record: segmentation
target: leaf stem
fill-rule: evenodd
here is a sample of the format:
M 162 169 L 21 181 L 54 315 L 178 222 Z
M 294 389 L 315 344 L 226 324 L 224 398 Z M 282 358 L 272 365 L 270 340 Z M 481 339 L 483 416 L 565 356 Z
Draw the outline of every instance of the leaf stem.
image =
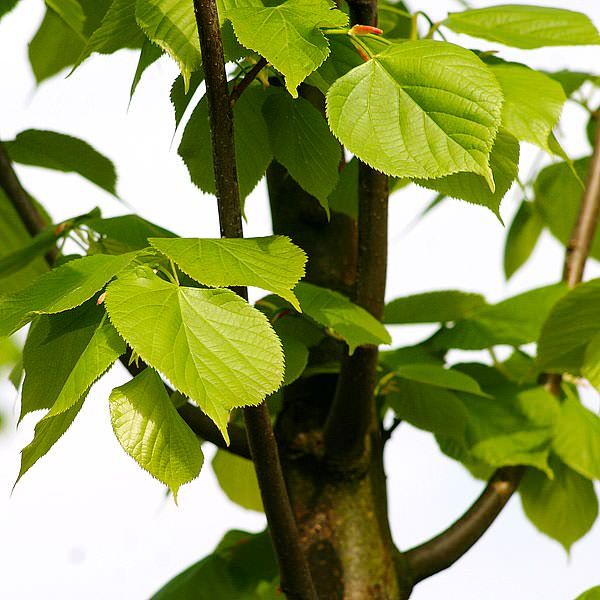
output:
M 257 63 L 245 74 L 243 78 L 233 89 L 229 97 L 231 106 L 233 106 L 242 94 L 267 64 L 267 60 L 262 56 Z
M 236 166 L 232 108 L 229 95 L 216 0 L 194 0 L 194 8 L 206 80 L 206 88 L 219 218 L 222 237 L 242 238 L 243 234 L 239 187 Z M 267 407 L 264 401 L 258 406 L 244 408 L 244 416 L 251 455 L 253 460 L 272 539 L 279 565 L 282 589 L 292 600 L 316 600 L 316 594 L 307 562 L 300 544 L 299 534 L 291 507 L 279 459 L 278 450 Z M 247 289 L 242 287 L 235 291 L 247 300 Z

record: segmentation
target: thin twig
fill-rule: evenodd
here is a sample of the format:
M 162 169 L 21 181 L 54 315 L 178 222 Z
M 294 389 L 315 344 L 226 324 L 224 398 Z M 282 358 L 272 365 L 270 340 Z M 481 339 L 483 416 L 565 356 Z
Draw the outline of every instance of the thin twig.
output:
M 232 107 L 246 89 L 258 75 L 263 68 L 267 65 L 267 60 L 262 56 L 259 61 L 245 74 L 243 78 L 232 90 L 230 96 L 230 103 Z
M 524 471 L 522 466 L 502 468 L 496 472 L 480 496 L 461 518 L 439 535 L 425 543 L 404 553 L 415 576 L 415 583 L 449 567 L 468 551 L 492 524 L 517 488 Z M 600 210 L 600 128 L 598 128 L 586 186 L 584 190 L 577 219 L 566 252 L 563 274 L 563 280 L 571 289 L 581 281 L 589 252 L 597 227 Z M 556 396 L 560 394 L 561 374 L 550 374 L 544 387 Z
M 244 415 L 248 440 L 273 543 L 279 564 L 282 588 L 289 598 L 296 600 L 316 600 L 316 594 L 307 561 L 304 555 L 282 472 L 277 446 L 266 404 L 262 402 L 259 406 L 244 408 Z M 222 237 L 243 238 L 243 233 L 238 179 L 236 167 L 232 107 L 229 96 L 216 2 L 212 0 L 193 0 L 206 80 L 206 85 L 219 218 Z M 236 292 L 247 300 L 247 288 L 238 288 Z

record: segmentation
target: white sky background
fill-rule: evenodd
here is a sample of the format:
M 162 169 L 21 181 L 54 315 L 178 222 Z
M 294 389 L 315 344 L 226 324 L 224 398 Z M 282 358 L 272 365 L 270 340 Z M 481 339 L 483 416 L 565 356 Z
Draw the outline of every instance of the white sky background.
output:
M 94 388 L 73 427 L 19 484 L 11 498 L 10 490 L 18 472 L 19 451 L 31 439 L 35 418 L 28 418 L 15 433 L 18 402 L 9 386 L 0 386 L 0 410 L 8 419 L 0 435 L 0 597 L 10 599 L 81 599 L 144 600 L 168 579 L 211 551 L 227 528 L 244 528 L 258 532 L 264 526 L 264 516 L 231 505 L 217 486 L 209 464 L 212 452 L 207 445 L 205 466 L 199 479 L 181 489 L 179 508 L 165 498 L 164 489 L 123 453 L 110 428 L 107 399 L 111 388 L 126 381 L 120 365 Z M 26 128 L 50 129 L 81 137 L 115 161 L 119 175 L 119 194 L 142 215 L 184 236 L 218 236 L 215 200 L 201 194 L 192 184 L 171 140 L 174 124 L 168 93 L 177 70 L 167 58 L 147 70 L 128 112 L 128 94 L 138 55 L 128 51 L 91 59 L 69 79 L 57 77 L 35 89 L 25 50 L 43 15 L 43 0 L 24 0 L 0 25 L 0 139 L 9 139 Z M 430 201 L 433 193 L 411 189 L 391 199 L 389 298 L 432 289 L 454 288 L 482 292 L 493 301 L 560 278 L 563 250 L 547 235 L 526 267 L 507 284 L 500 271 L 505 231 L 488 210 L 449 200 L 409 231 L 405 229 Z M 414 600 L 483 599 L 571 600 L 584 589 L 600 583 L 600 524 L 574 547 L 569 561 L 560 546 L 537 532 L 525 518 L 516 496 L 481 542 L 453 568 L 417 586 Z M 436 534 L 462 513 L 483 488 L 462 467 L 439 453 L 432 436 L 402 424 L 386 450 L 392 528 L 397 545 L 406 549 Z M 58 221 L 100 206 L 107 217 L 128 212 L 123 205 L 78 177 L 21 166 L 17 169 L 26 187 Z M 565 68 L 600 73 L 600 50 L 596 47 L 503 51 L 501 56 L 551 70 Z M 271 234 L 265 187 L 262 182 L 247 201 L 247 236 Z M 586 115 L 573 104 L 566 109 L 562 140 L 569 153 L 577 158 L 590 151 L 579 135 Z M 600 26 L 600 3 L 589 0 L 548 0 L 542 4 L 584 11 Z M 460 7 L 453 1 L 421 0 L 420 7 L 436 19 Z M 406 345 L 422 339 L 424 328 L 395 328 L 395 344 Z M 502 216 L 509 223 L 521 197 L 514 189 L 503 203 Z M 536 150 L 523 148 L 521 167 L 526 173 Z M 600 275 L 598 264 L 588 267 L 587 277 Z M 473 47 L 489 49 L 496 45 L 474 40 Z M 501 3 L 476 1 L 476 7 Z

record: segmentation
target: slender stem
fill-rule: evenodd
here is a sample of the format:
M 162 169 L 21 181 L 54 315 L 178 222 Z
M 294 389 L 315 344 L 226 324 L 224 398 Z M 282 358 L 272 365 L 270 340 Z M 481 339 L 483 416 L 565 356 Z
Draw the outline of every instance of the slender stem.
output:
M 374 346 L 364 346 L 357 349 L 353 355 L 344 357 L 331 409 L 324 428 L 324 440 L 329 464 L 353 470 L 355 464 L 362 459 L 366 448 L 366 437 L 368 432 L 373 429 L 377 421 L 374 393 L 379 350 Z M 353 301 L 379 319 L 383 316 L 387 259 L 388 177 L 364 164 L 359 163 L 359 174 L 358 259 L 356 280 L 353 292 Z M 349 5 L 352 24 L 377 25 L 377 0 L 350 0 Z
M 425 543 L 410 550 L 405 554 L 417 582 L 449 567 L 469 550 L 491 525 L 518 487 L 524 468 L 519 466 L 500 469 L 494 475 L 480 496 L 461 518 L 439 535 Z M 597 227 L 600 210 L 600 127 L 596 133 L 595 144 L 587 181 L 583 194 L 577 219 L 566 252 L 563 274 L 563 280 L 569 287 L 573 287 L 581 281 L 589 252 Z M 560 395 L 561 374 L 548 375 L 545 388 L 556 396 Z
M 275 439 L 267 407 L 263 401 L 259 406 L 244 408 L 244 415 L 249 446 L 255 468 L 267 519 L 280 570 L 282 588 L 289 598 L 296 600 L 316 600 L 316 594 L 306 559 L 301 548 L 299 536 L 284 480 Z M 194 8 L 198 30 L 206 80 L 207 95 L 213 154 L 213 159 L 221 235 L 225 237 L 242 238 L 243 233 L 238 181 L 236 167 L 232 109 L 228 90 L 217 9 L 215 0 L 194 0 Z M 235 291 L 247 299 L 247 288 L 240 288 Z
M 267 65 L 267 60 L 262 56 L 259 61 L 247 72 L 243 78 L 232 90 L 230 96 L 230 102 L 232 107 L 246 89 L 258 75 L 263 68 Z

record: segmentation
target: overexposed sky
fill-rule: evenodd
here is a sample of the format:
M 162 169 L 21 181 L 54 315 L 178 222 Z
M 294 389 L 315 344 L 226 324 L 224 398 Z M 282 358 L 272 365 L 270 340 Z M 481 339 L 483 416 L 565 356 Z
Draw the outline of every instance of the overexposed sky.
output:
M 199 479 L 180 490 L 178 507 L 165 498 L 164 489 L 123 453 L 110 428 L 107 399 L 111 388 L 126 381 L 118 365 L 93 390 L 75 424 L 49 453 L 30 471 L 9 496 L 18 471 L 20 449 L 31 439 L 35 419 L 30 415 L 15 432 L 18 404 L 13 389 L 0 383 L 0 411 L 8 417 L 6 427 L 0 433 L 0 597 L 15 600 L 35 599 L 143 600 L 168 579 L 212 550 L 226 529 L 241 528 L 257 531 L 264 527 L 264 516 L 232 506 L 219 489 L 209 466 L 212 451 L 206 448 L 206 463 Z M 172 142 L 174 124 L 168 93 L 177 69 L 167 58 L 150 67 L 128 111 L 129 90 L 138 56 L 130 51 L 92 59 L 68 79 L 60 75 L 36 89 L 26 56 L 27 46 L 43 15 L 43 0 L 24 0 L 0 25 L 0 139 L 9 139 L 26 128 L 50 129 L 81 137 L 114 160 L 119 174 L 118 193 L 143 216 L 185 236 L 218 236 L 216 203 L 193 186 Z M 429 202 L 433 193 L 410 188 L 391 199 L 388 298 L 431 289 L 454 288 L 482 292 L 493 301 L 560 278 L 563 250 L 547 235 L 539 245 L 532 260 L 507 285 L 501 271 L 504 230 L 489 210 L 448 200 L 414 228 L 406 228 Z M 585 589 L 600 582 L 600 524 L 574 547 L 568 560 L 560 546 L 537 532 L 525 518 L 516 496 L 482 541 L 453 568 L 419 585 L 413 595 L 414 600 L 460 599 L 465 600 L 571 600 Z M 397 545 L 406 549 L 436 534 L 462 513 L 483 488 L 458 465 L 440 454 L 431 435 L 402 424 L 386 450 L 392 528 Z M 17 168 L 25 186 L 58 221 L 100 205 L 106 217 L 129 212 L 121 203 L 77 177 L 28 167 Z M 526 51 L 503 50 L 501 56 L 550 70 L 566 68 L 600 73 L 600 51 L 597 46 Z M 572 105 L 566 108 L 561 140 L 572 157 L 580 157 L 590 151 L 580 134 L 585 118 L 584 111 Z M 265 187 L 261 182 L 246 204 L 248 236 L 271 234 Z M 580 0 L 549 0 L 542 4 L 584 11 L 600 26 L 600 2 Z M 451 0 L 420 0 L 418 5 L 435 19 L 460 6 Z M 405 345 L 420 340 L 427 328 L 394 328 L 395 345 Z M 514 189 L 507 196 L 500 211 L 508 224 L 521 197 Z M 523 146 L 521 167 L 525 173 L 537 151 Z M 588 276 L 600 276 L 597 263 L 588 269 Z M 476 40 L 476 48 L 500 47 Z M 476 1 L 476 7 L 501 3 Z

